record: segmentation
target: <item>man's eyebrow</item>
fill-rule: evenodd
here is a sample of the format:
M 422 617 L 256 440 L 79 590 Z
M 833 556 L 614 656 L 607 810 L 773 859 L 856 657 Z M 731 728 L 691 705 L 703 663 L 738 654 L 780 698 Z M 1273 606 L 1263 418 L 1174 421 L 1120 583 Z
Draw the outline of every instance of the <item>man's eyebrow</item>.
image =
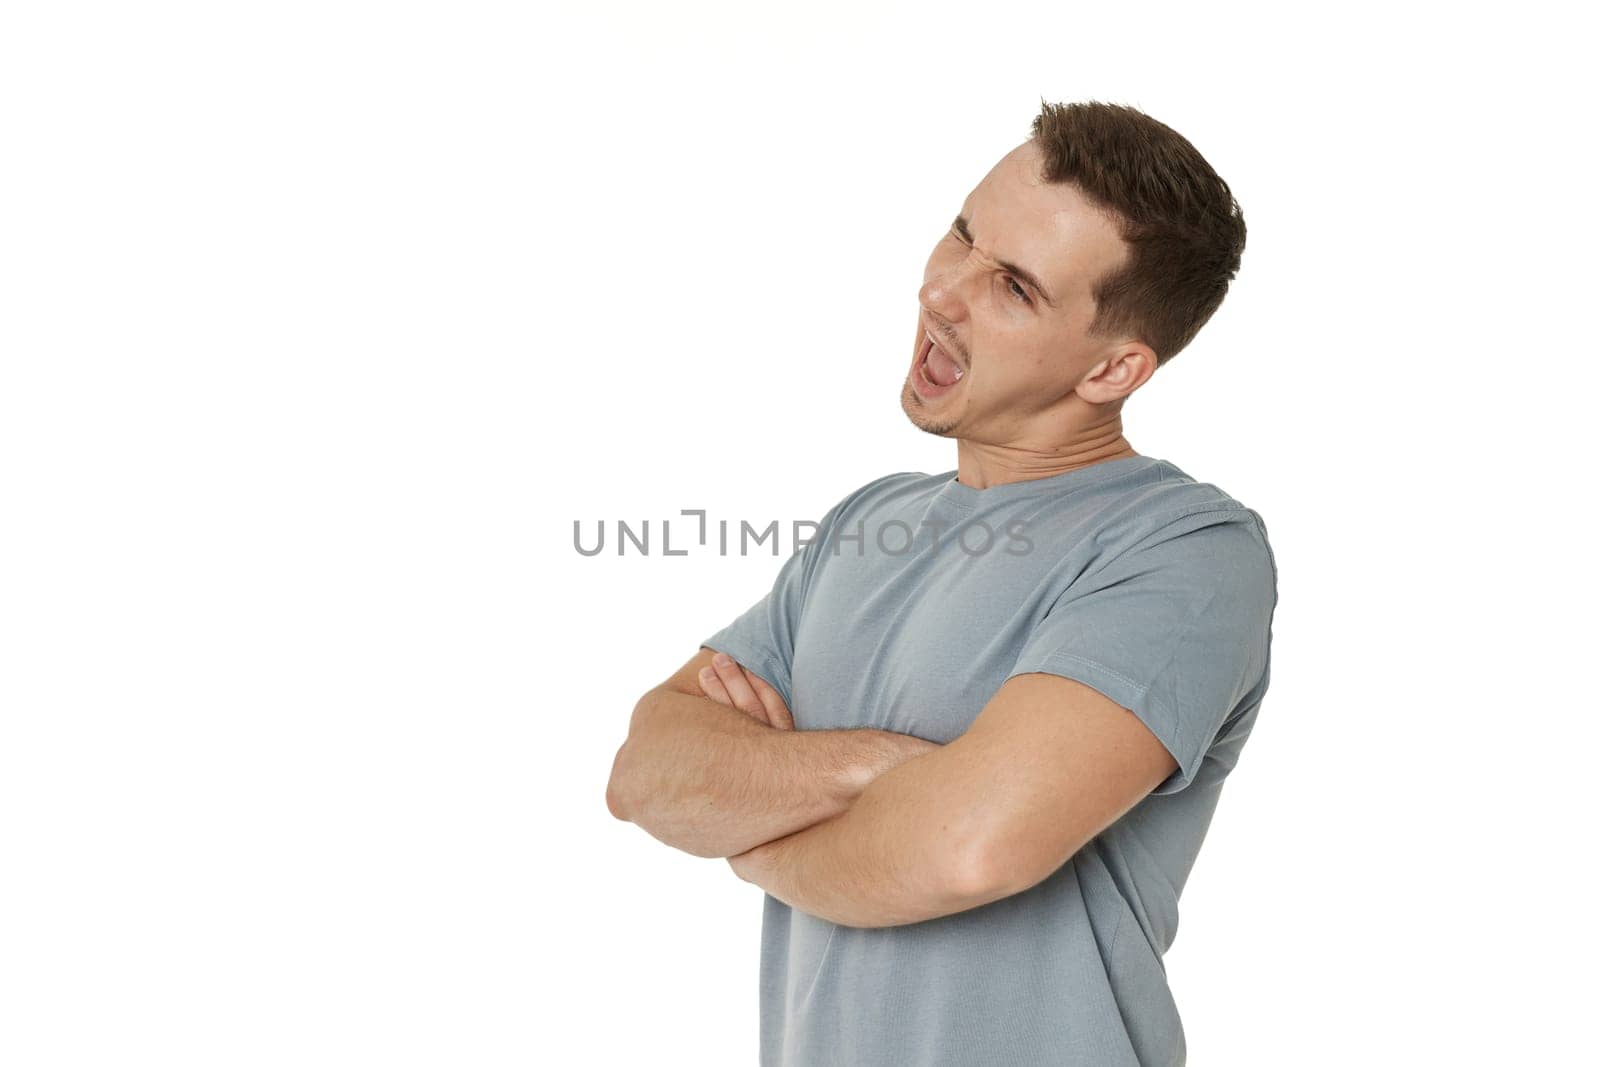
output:
M 1004 260 L 995 260 L 1004 270 L 1015 275 L 1033 288 L 1044 301 L 1053 308 L 1057 306 L 1033 273 L 1014 263 Z M 958 235 L 969 244 L 974 242 L 966 217 L 962 214 L 958 214 L 953 223 L 953 228 Z

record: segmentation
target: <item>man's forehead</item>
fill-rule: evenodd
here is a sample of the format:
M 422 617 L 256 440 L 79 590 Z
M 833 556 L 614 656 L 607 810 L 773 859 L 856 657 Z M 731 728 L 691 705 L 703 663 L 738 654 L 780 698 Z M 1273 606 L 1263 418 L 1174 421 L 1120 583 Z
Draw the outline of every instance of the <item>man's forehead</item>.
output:
M 1031 269 L 1051 292 L 1065 297 L 1087 288 L 1105 270 L 1121 263 L 1127 251 L 1114 218 L 1072 184 L 1042 181 L 1036 156 L 1018 149 L 1004 157 L 966 198 L 961 211 L 980 247 L 991 256 L 1016 262 Z

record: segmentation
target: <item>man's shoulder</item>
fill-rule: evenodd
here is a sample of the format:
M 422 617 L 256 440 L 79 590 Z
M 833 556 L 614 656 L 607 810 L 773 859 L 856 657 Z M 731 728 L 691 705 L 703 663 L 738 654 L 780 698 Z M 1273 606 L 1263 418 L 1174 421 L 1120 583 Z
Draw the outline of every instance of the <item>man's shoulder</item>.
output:
M 1044 542 L 1043 549 L 1070 561 L 1069 573 L 1186 571 L 1249 570 L 1275 581 L 1276 565 L 1261 514 L 1218 485 L 1197 479 L 1168 460 L 1158 460 L 1126 478 L 1108 479 L 1089 493 L 1066 495 L 1030 517 L 1029 539 Z
M 1132 530 L 1142 535 L 1163 531 L 1173 534 L 1189 529 L 1226 524 L 1241 524 L 1252 527 L 1265 539 L 1265 524 L 1259 512 L 1216 484 L 1197 479 L 1168 460 L 1160 460 L 1150 468 L 1147 476 L 1122 496 L 1115 511 L 1118 518 Z
M 1118 567 L 1136 571 L 1162 569 L 1229 575 L 1246 582 L 1256 582 L 1276 600 L 1277 562 L 1260 513 L 1217 485 L 1196 479 L 1164 460 L 1156 477 L 1130 496 L 1116 521 L 1117 535 L 1106 540 L 1116 548 L 1104 554 L 1103 564 L 1115 560 Z
M 848 512 L 863 508 L 873 508 L 883 503 L 927 495 L 935 491 L 941 479 L 941 475 L 932 475 L 922 472 L 901 471 L 879 476 L 853 489 L 838 501 L 830 510 L 830 516 L 836 519 Z

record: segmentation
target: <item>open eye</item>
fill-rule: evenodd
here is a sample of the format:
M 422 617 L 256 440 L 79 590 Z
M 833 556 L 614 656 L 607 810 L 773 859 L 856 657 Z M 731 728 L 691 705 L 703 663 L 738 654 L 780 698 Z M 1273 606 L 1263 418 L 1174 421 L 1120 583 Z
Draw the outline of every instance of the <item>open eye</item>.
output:
M 1008 283 L 1012 291 L 1016 293 L 1024 304 L 1031 304 L 1031 301 L 1027 295 L 1026 290 L 1014 279 L 1008 279 Z

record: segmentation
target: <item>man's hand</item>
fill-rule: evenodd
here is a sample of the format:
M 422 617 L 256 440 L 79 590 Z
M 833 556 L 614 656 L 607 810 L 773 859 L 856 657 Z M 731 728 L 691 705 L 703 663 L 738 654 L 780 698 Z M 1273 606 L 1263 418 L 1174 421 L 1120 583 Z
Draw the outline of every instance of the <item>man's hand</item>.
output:
M 612 816 L 635 824 L 660 841 L 695 856 L 729 858 L 846 812 L 873 779 L 940 746 L 913 736 L 873 728 L 797 729 L 785 701 L 770 684 L 731 661 L 716 665 L 717 650 L 702 646 L 675 674 L 640 697 L 630 718 L 628 736 L 615 756 L 605 795 Z
M 734 708 L 771 727 L 788 730 L 794 729 L 793 718 L 783 699 L 772 686 L 752 672 L 748 671 L 724 653 L 717 653 L 709 666 L 699 672 L 698 681 L 706 696 L 716 702 Z
M 793 718 L 781 696 L 765 681 L 723 653 L 716 653 L 710 666 L 699 671 L 698 682 L 707 697 L 721 704 L 735 708 L 763 723 L 778 729 L 794 729 Z M 771 841 L 744 852 L 726 858 L 731 868 L 742 880 L 754 883 L 755 872 L 770 852 Z

